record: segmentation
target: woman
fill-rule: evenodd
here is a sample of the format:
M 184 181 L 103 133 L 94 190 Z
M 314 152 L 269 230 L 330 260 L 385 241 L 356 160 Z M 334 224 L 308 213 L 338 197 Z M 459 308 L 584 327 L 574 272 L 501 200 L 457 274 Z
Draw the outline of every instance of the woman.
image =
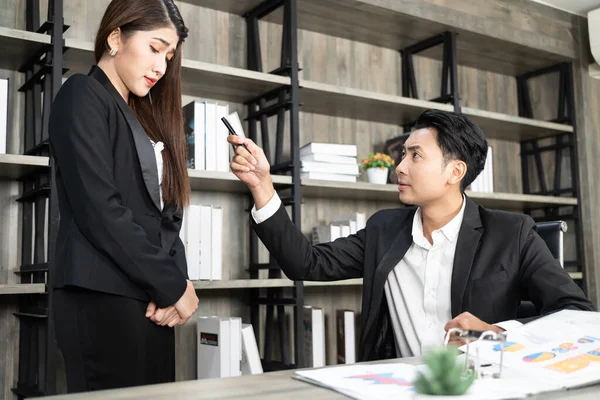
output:
M 54 290 L 53 311 L 57 341 L 65 360 L 69 393 L 174 381 L 174 326 L 184 324 L 197 309 L 198 301 L 193 286 L 187 279 L 187 269 L 183 243 L 179 238 L 183 209 L 189 202 L 189 183 L 186 166 L 181 99 L 181 45 L 188 33 L 177 8 L 172 0 L 112 0 L 101 22 L 95 45 L 96 64 L 87 75 L 77 74 L 66 80 L 55 99 L 50 120 L 50 147 L 55 160 L 56 182 L 60 216 L 51 281 Z

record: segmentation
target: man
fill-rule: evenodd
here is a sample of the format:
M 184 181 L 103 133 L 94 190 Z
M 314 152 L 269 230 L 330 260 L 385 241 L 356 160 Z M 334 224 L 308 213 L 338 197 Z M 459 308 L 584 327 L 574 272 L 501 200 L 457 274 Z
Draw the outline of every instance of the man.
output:
M 519 301 L 526 297 L 533 301 L 541 315 L 563 309 L 594 310 L 592 305 L 554 257 L 536 232 L 534 222 L 530 216 L 486 209 L 477 205 L 464 194 L 464 190 L 482 171 L 487 153 L 487 141 L 481 129 L 462 115 L 430 109 L 421 114 L 412 133 L 405 143 L 401 162 L 396 169 L 400 202 L 415 206 L 379 211 L 369 219 L 365 228 L 353 235 L 329 243 L 312 246 L 290 220 L 273 187 L 267 161 L 262 150 L 248 139 L 230 136 L 228 140 L 234 144 L 245 144 L 249 152 L 239 145 L 231 163 L 232 172 L 249 187 L 255 202 L 252 212 L 254 230 L 289 278 L 295 280 L 337 280 L 363 277 L 363 288 L 359 361 L 421 355 L 428 346 L 442 344 L 444 335 L 450 328 L 502 331 L 525 322 L 516 320 Z

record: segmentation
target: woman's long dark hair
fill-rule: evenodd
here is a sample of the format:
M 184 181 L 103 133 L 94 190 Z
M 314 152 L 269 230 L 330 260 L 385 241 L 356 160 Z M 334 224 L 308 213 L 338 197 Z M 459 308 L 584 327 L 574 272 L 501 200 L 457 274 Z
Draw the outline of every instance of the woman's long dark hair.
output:
M 152 101 L 147 96 L 142 98 L 134 95 L 129 95 L 129 105 L 152 141 L 163 141 L 165 148 L 163 152 L 164 166 L 162 186 L 165 204 L 173 204 L 179 208 L 189 205 L 190 187 L 186 163 L 186 145 L 183 125 L 181 68 L 182 56 L 180 46 L 187 36 L 188 31 L 177 7 L 172 0 L 112 0 L 104 14 L 96 36 L 95 47 L 95 58 L 97 63 L 109 49 L 107 39 L 115 29 L 120 28 L 125 39 L 136 31 L 147 31 L 167 27 L 175 27 L 179 38 L 175 53 L 168 65 L 165 74 L 153 87 L 151 95 Z

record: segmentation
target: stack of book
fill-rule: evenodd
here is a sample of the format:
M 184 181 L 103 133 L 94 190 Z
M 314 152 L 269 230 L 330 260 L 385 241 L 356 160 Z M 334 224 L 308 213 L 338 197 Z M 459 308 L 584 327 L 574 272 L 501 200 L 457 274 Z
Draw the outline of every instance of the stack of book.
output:
M 346 237 L 352 234 L 356 234 L 358 230 L 363 229 L 366 225 L 366 218 L 365 213 L 357 212 L 347 217 L 339 217 L 333 220 L 327 225 L 318 226 L 313 228 L 311 238 L 313 244 L 325 243 L 333 241 L 341 237 Z
M 223 214 L 222 208 L 209 205 L 190 205 L 184 214 L 180 235 L 186 250 L 186 256 L 188 267 L 189 280 L 222 280 Z
M 205 101 L 194 101 L 183 107 L 184 119 L 184 128 L 186 139 L 188 152 L 187 157 L 187 167 L 191 169 L 212 171 L 229 172 L 229 165 L 232 154 L 230 152 L 231 147 L 227 141 L 228 131 L 226 127 L 221 120 L 222 117 L 227 117 L 229 112 L 229 106 L 225 104 L 213 103 Z
M 230 377 L 244 375 L 259 374 L 263 373 L 257 343 L 252 326 L 248 324 L 243 324 L 240 317 L 200 316 L 197 321 L 197 379 Z
M 302 166 L 301 171 L 301 179 L 309 179 L 348 182 L 355 182 L 360 173 L 357 158 L 357 150 L 356 145 L 349 145 L 329 143 L 320 143 L 312 142 L 300 148 L 300 157 Z

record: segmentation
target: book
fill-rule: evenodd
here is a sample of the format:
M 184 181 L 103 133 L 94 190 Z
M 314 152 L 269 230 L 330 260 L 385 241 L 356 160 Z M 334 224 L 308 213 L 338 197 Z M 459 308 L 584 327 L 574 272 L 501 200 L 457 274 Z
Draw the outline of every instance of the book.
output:
M 241 369 L 242 375 L 247 375 L 262 374 L 263 370 L 259 352 L 257 343 L 252 325 L 248 324 L 242 324 L 242 354 Z
M 325 366 L 325 343 L 324 320 L 324 310 L 320 308 L 305 305 L 303 309 L 304 339 L 304 352 L 307 365 L 314 367 L 321 367 Z
M 358 163 L 357 158 L 355 157 L 342 156 L 336 155 L 315 153 L 311 153 L 301 157 L 301 161 L 306 162 L 315 162 L 335 164 L 350 165 L 357 165 Z
M 302 161 L 301 164 L 301 172 L 308 173 L 317 173 L 330 174 L 349 175 L 356 176 L 360 175 L 359 168 L 358 164 L 336 164 L 320 162 Z
M 311 154 L 322 154 L 342 156 L 351 157 L 357 157 L 357 149 L 356 145 L 339 144 L 333 143 L 327 143 L 311 142 L 300 148 L 300 156 L 303 157 L 307 156 Z
M 194 101 L 183 107 L 184 121 L 184 129 L 186 138 L 187 150 L 187 168 L 191 169 L 206 170 L 205 154 L 206 106 L 206 102 L 202 102 Z
M 336 326 L 337 348 L 337 360 L 338 364 L 352 364 L 356 362 L 356 349 L 355 326 L 355 313 L 351 310 L 340 310 L 342 309 L 336 311 Z
M 241 318 L 237 317 L 229 317 L 230 339 L 230 372 L 229 376 L 241 376 L 242 348 L 242 325 Z
M 300 176 L 302 180 L 303 179 L 309 179 L 318 180 L 333 181 L 354 183 L 357 181 L 357 177 L 353 175 L 335 174 L 331 173 L 315 172 L 301 172 Z
M 8 114 L 8 79 L 0 79 L 0 154 L 6 154 L 7 148 Z
M 231 359 L 230 354 L 231 343 L 230 334 L 230 322 L 229 318 L 225 318 L 212 316 L 202 316 L 197 319 L 197 379 L 229 377 L 231 373 L 230 368 Z

